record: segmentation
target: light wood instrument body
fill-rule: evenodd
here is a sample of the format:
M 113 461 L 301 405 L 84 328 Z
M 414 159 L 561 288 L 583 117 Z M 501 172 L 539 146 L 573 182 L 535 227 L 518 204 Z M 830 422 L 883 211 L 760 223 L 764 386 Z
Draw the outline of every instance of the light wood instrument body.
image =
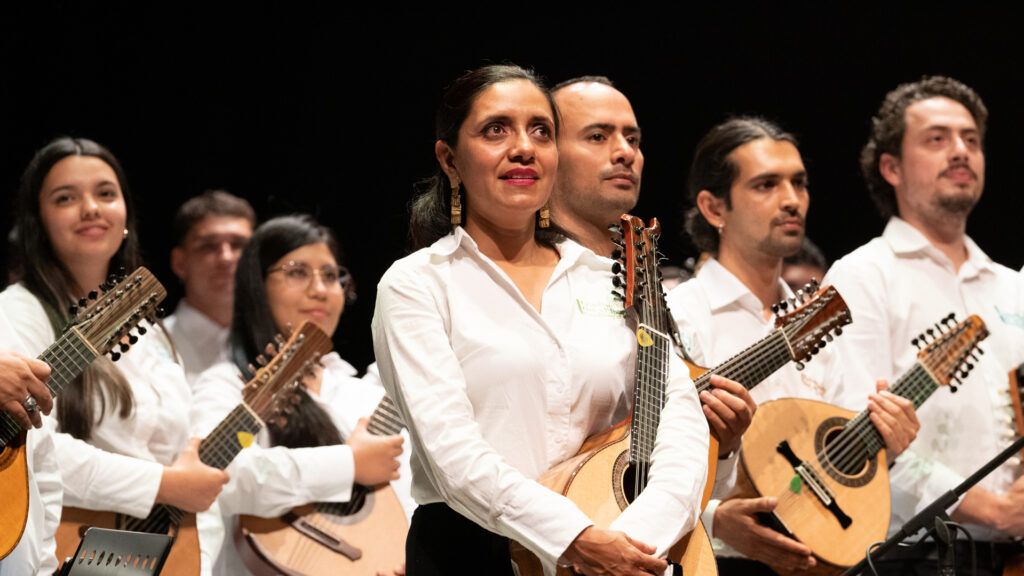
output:
M 841 527 L 833 513 L 826 509 L 808 486 L 801 484 L 797 493 L 790 489 L 795 475 L 792 464 L 776 450 L 781 441 L 787 441 L 795 454 L 802 459 L 809 460 L 822 449 L 820 439 L 826 431 L 834 432 L 857 414 L 819 401 L 790 398 L 766 402 L 760 405 L 752 423 L 744 437 L 737 491 L 732 497 L 752 498 L 762 496 L 775 496 L 779 500 L 774 514 L 792 536 L 812 549 L 819 566 L 810 572 L 800 573 L 835 574 L 863 559 L 867 543 L 885 540 L 889 524 L 889 509 L 890 493 L 885 450 L 881 451 L 849 484 L 838 481 L 827 473 L 818 474 L 834 496 L 838 505 L 853 521 L 846 530 Z
M 241 517 L 235 539 L 240 554 L 247 567 L 255 574 L 272 574 L 303 575 L 332 574 L 347 576 L 375 575 L 380 571 L 389 572 L 405 562 L 405 541 L 409 527 L 405 511 L 389 482 L 375 487 L 354 486 L 351 501 L 346 503 L 315 503 L 297 508 L 280 518 L 263 518 L 247 515 Z M 386 395 L 370 417 L 367 429 L 373 435 L 391 435 L 400 433 L 404 425 L 394 403 Z
M 331 574 L 350 576 L 374 576 L 380 571 L 389 572 L 404 562 L 404 536 L 409 529 L 403 507 L 389 483 L 370 491 L 362 508 L 353 515 L 339 515 L 326 512 L 316 505 L 308 505 L 296 509 L 286 516 L 275 518 L 246 517 L 242 529 L 236 533 L 237 547 L 247 565 L 257 575 L 285 574 L 289 576 Z
M 569 498 L 600 528 L 607 529 L 628 505 L 624 484 L 624 475 L 629 463 L 628 454 L 630 443 L 630 421 L 625 421 L 612 428 L 589 438 L 584 445 L 588 449 L 552 468 L 536 481 L 542 485 Z M 669 559 L 683 566 L 685 575 L 713 576 L 718 574 L 708 535 L 699 521 L 697 527 L 670 549 Z M 543 576 L 543 568 L 538 559 L 523 546 L 513 541 L 511 545 L 513 560 L 517 564 L 519 576 Z M 566 568 L 558 568 L 557 576 L 570 576 L 571 572 Z
M 139 520 L 126 515 L 103 511 L 97 511 L 65 506 L 62 511 L 61 521 L 56 534 L 58 560 L 62 562 L 66 558 L 73 557 L 86 530 L 90 527 L 96 527 L 120 530 L 130 530 L 130 522 Z M 201 558 L 195 514 L 186 514 L 181 520 L 176 530 L 172 529 L 165 532 L 174 536 L 175 540 L 161 573 L 171 575 L 199 575 L 201 570 Z
M 0 508 L 0 560 L 12 552 L 20 540 L 25 529 L 28 512 L 29 500 L 27 456 L 27 433 L 23 431 L 0 451 L 0 486 L 4 487 L 3 504 Z

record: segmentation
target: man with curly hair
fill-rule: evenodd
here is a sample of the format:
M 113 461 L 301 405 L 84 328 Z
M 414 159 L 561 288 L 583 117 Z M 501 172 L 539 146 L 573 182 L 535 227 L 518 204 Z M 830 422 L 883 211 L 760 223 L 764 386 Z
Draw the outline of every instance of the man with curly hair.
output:
M 895 380 L 915 364 L 917 352 L 910 341 L 952 311 L 961 319 L 978 313 L 991 331 L 969 375 L 961 379 L 956 396 L 940 389 L 919 409 L 920 437 L 892 468 L 892 531 L 898 528 L 942 494 L 952 489 L 1011 442 L 1015 433 L 1006 374 L 1024 359 L 1024 311 L 1018 274 L 992 261 L 965 233 L 969 214 L 982 195 L 985 173 L 984 142 L 988 112 L 976 91 L 951 77 L 933 76 L 899 86 L 886 97 L 873 121 L 871 133 L 861 155 L 861 166 L 872 198 L 887 223 L 884 233 L 835 263 L 825 278 L 842 292 L 855 321 L 843 335 L 843 345 L 856 349 L 860 368 L 872 376 Z M 979 574 L 1000 573 L 1010 538 L 1024 536 L 1024 479 L 1018 478 L 1020 462 L 1007 462 L 964 495 L 952 513 L 953 519 L 967 525 L 977 544 Z M 905 574 L 934 567 L 935 549 L 927 544 L 886 562 L 882 573 Z M 957 562 L 970 563 L 970 550 L 958 547 Z

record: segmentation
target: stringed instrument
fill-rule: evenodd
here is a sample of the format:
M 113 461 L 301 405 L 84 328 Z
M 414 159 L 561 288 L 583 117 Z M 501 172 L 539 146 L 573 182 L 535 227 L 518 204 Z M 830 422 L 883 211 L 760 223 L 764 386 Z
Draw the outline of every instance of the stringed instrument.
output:
M 109 353 L 115 361 L 135 343 L 138 337 L 130 332 L 143 319 L 154 320 L 158 305 L 166 295 L 165 289 L 147 269 L 141 267 L 122 279 L 114 275 L 72 310 L 73 319 L 61 336 L 37 357 L 51 367 L 51 373 L 46 385 L 54 399 L 97 358 Z M 20 541 L 27 520 L 29 499 L 26 448 L 27 433 L 9 414 L 0 411 L 0 486 L 4 487 L 3 504 L 0 508 L 0 559 L 6 557 Z M 137 331 L 140 335 L 146 333 L 146 328 L 140 326 Z
M 812 550 L 819 565 L 800 574 L 834 574 L 860 561 L 869 545 L 885 539 L 889 525 L 890 490 L 884 440 L 870 420 L 867 409 L 858 414 L 818 401 L 791 398 L 771 401 L 761 405 L 744 437 L 736 492 L 729 497 L 751 498 L 766 495 L 777 496 L 778 504 L 773 512 L 762 517 L 764 523 L 805 544 Z M 917 409 L 938 388 L 959 381 L 973 368 L 974 352 L 983 353 L 976 345 L 989 335 L 985 324 L 976 314 L 957 324 L 951 314 L 911 342 L 920 348 L 916 363 L 890 387 L 890 392 L 911 400 Z
M 637 352 L 632 416 L 610 429 L 587 438 L 577 455 L 553 468 L 537 479 L 539 483 L 569 498 L 599 527 L 607 528 L 644 489 L 664 399 L 672 350 L 671 327 L 657 268 L 659 256 L 656 243 L 660 233 L 660 224 L 654 218 L 647 229 L 639 218 L 623 214 L 619 228 L 622 263 L 617 262 L 613 267 L 615 287 L 622 289 L 622 293 L 615 292 L 623 301 L 626 311 L 636 323 Z M 684 574 L 717 575 L 717 570 L 710 542 L 698 520 L 697 528 L 670 549 L 669 560 L 682 565 Z M 543 575 L 543 567 L 537 557 L 525 547 L 513 540 L 510 546 L 512 560 L 520 576 Z M 567 568 L 559 567 L 556 574 L 567 576 L 571 573 Z
M 262 518 L 254 516 L 242 516 L 235 537 L 239 553 L 247 567 L 255 574 L 317 575 L 322 574 L 373 576 L 380 571 L 388 571 L 405 562 L 404 548 L 408 527 L 407 515 L 389 482 L 373 487 L 354 485 L 350 501 L 343 503 L 315 503 L 297 508 L 278 518 Z M 384 396 L 370 418 L 367 429 L 373 435 L 394 435 L 400 433 L 404 424 L 397 409 L 389 397 Z
M 826 344 L 842 334 L 842 327 L 853 322 L 850 312 L 840 293 L 832 286 L 820 288 L 815 280 L 796 293 L 794 298 L 773 305 L 772 310 L 776 313 L 775 330 L 742 351 L 711 369 L 701 367 L 684 356 L 683 361 L 687 366 L 698 393 L 711 389 L 711 375 L 719 375 L 743 385 L 749 391 L 791 361 L 796 363 L 797 370 L 801 370 Z M 718 459 L 718 440 L 712 431 L 709 449 L 709 479 L 715 479 Z M 709 480 L 705 488 L 702 507 L 707 504 L 715 483 Z
M 268 344 L 266 353 L 272 357 L 268 360 L 262 353 L 256 360 L 261 368 L 250 367 L 251 377 L 243 388 L 243 402 L 236 406 L 201 442 L 198 450 L 199 458 L 205 465 L 224 470 L 241 451 L 252 443 L 266 421 L 273 420 L 276 425 L 284 426 L 296 400 L 295 392 L 302 384 L 303 378 L 310 374 L 321 357 L 332 349 L 331 339 L 312 322 L 303 322 L 287 341 L 279 336 L 274 344 Z M 200 552 L 194 514 L 185 512 L 172 506 L 158 504 L 145 519 L 122 514 L 65 507 L 57 534 L 57 558 L 64 558 L 73 555 L 85 531 L 91 527 L 173 535 L 175 541 L 165 564 L 165 573 L 177 575 L 200 574 Z

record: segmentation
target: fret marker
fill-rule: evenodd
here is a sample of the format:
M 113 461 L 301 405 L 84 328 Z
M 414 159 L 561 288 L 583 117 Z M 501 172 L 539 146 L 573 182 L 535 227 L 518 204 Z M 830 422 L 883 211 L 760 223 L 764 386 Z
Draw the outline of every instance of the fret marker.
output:
M 244 448 L 248 447 L 254 442 L 254 437 L 251 433 L 243 431 L 239 431 L 237 434 L 237 438 L 240 445 Z
M 647 331 L 641 328 L 637 332 L 637 340 L 639 345 L 644 347 L 648 347 L 654 345 L 654 340 Z

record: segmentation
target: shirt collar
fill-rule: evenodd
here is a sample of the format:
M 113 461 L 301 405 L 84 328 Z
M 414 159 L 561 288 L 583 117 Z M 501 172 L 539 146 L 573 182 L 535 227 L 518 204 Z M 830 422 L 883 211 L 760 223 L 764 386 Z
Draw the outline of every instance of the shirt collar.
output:
M 940 263 L 949 264 L 949 258 L 930 243 L 923 233 L 907 222 L 896 216 L 889 219 L 882 236 L 896 255 L 908 255 L 918 253 L 924 254 Z M 962 275 L 973 275 L 980 271 L 995 271 L 995 264 L 988 255 L 984 253 L 970 237 L 965 237 L 968 258 L 961 270 Z
M 612 260 L 596 255 L 593 251 L 567 238 L 559 242 L 556 246 L 560 260 L 555 272 L 573 266 L 578 262 L 586 264 L 596 268 L 611 268 Z M 437 256 L 445 257 L 452 256 L 460 247 L 476 257 L 484 257 L 477 243 L 465 230 L 462 226 L 458 226 L 452 233 L 438 240 L 428 248 L 430 253 Z
M 700 268 L 697 274 L 697 280 L 703 288 L 712 311 L 716 311 L 745 299 L 757 308 L 756 312 L 760 313 L 761 309 L 760 301 L 752 293 L 735 275 L 718 262 L 715 258 L 711 257 L 706 260 Z M 786 298 L 793 298 L 793 292 L 780 277 L 777 281 L 779 285 L 780 293 Z

